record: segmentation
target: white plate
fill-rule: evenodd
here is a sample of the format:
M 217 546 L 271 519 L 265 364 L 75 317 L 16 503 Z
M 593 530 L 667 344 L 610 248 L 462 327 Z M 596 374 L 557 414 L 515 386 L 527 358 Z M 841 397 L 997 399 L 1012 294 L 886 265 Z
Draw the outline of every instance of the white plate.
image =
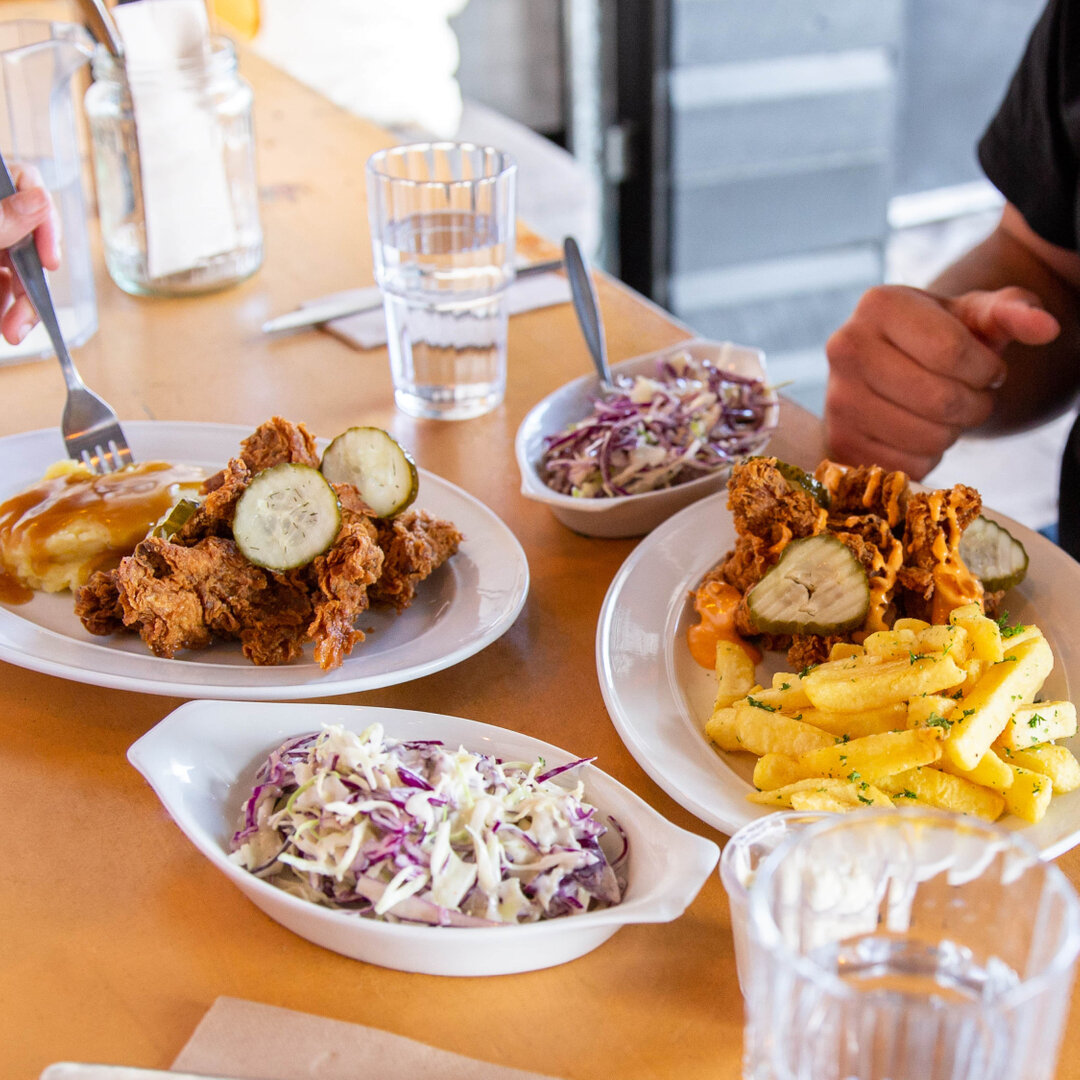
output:
M 172 660 L 153 656 L 135 633 L 101 637 L 88 634 L 74 614 L 71 593 L 37 594 L 26 605 L 0 605 L 0 661 L 93 685 L 188 698 L 237 698 L 267 700 L 321 697 L 377 688 L 409 681 L 448 667 L 480 651 L 507 631 L 524 604 L 530 580 L 524 551 L 510 530 L 491 510 L 459 488 L 422 469 L 418 505 L 454 523 L 465 536 L 459 552 L 419 588 L 413 604 L 399 615 L 388 609 L 366 611 L 357 624 L 368 635 L 337 669 L 324 673 L 313 660 L 309 644 L 302 659 L 286 665 L 257 667 L 244 657 L 237 642 L 218 643 L 206 650 L 186 651 Z M 237 453 L 250 428 L 183 422 L 125 422 L 123 426 L 138 462 L 157 459 L 202 466 L 211 474 Z M 49 464 L 64 457 L 62 440 L 55 428 L 0 438 L 0 502 L 37 481 Z
M 705 572 L 722 559 L 734 544 L 735 534 L 724 491 L 687 507 L 643 540 L 623 564 L 610 585 L 599 618 L 596 646 L 597 670 L 605 703 L 624 744 L 655 782 L 684 807 L 728 835 L 768 811 L 747 801 L 753 764 L 749 755 L 718 754 L 701 734 L 715 695 L 715 677 L 690 658 L 685 631 L 693 620 L 690 593 Z M 1076 599 L 1080 592 L 1080 565 L 1044 537 L 1003 516 L 985 510 L 1023 543 L 1031 559 L 1027 579 L 1004 599 L 1010 621 L 1035 622 L 1052 645 L 1056 663 L 1044 690 L 1045 697 L 1077 700 L 1070 687 L 1080 688 L 1080 627 Z M 1055 797 L 1043 821 L 1031 826 L 1011 816 L 1001 819 L 1004 826 L 1017 829 L 1049 859 L 1080 843 L 1080 791 Z M 783 663 L 783 653 L 771 658 L 777 671 Z M 1066 744 L 1080 753 L 1080 736 Z
M 622 903 L 610 908 L 531 924 L 480 928 L 436 927 L 385 923 L 322 907 L 289 894 L 227 861 L 228 844 L 256 772 L 268 753 L 290 737 L 336 723 L 358 732 L 377 721 L 389 736 L 402 739 L 440 739 L 446 744 L 509 759 L 545 760 L 549 765 L 574 761 L 577 756 L 517 732 L 441 714 L 371 707 L 202 701 L 185 703 L 129 747 L 128 758 L 147 779 L 170 814 L 199 851 L 275 921 L 316 944 L 354 958 L 400 970 L 445 975 L 492 975 L 540 969 L 569 961 L 602 944 L 624 924 L 673 921 L 696 896 L 718 860 L 717 844 L 673 825 L 626 788 L 591 764 L 580 775 L 587 800 L 620 823 L 628 838 L 627 883 Z

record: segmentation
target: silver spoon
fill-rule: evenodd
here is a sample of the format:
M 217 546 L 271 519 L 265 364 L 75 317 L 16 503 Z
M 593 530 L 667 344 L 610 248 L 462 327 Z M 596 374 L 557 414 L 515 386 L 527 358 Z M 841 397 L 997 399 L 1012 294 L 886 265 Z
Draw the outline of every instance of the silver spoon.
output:
M 615 389 L 615 382 L 608 363 L 605 336 L 594 284 L 585 259 L 574 237 L 566 237 L 563 246 L 565 267 L 572 292 L 573 303 L 583 335 L 592 357 L 604 389 Z

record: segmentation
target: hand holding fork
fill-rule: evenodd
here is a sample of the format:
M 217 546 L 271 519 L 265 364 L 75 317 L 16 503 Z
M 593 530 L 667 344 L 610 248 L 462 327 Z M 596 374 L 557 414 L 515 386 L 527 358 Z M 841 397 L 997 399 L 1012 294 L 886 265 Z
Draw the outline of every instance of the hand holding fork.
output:
M 25 291 L 25 297 L 18 296 L 0 320 L 0 326 L 8 340 L 21 340 L 32 324 L 22 306 L 26 298 L 44 324 L 63 370 L 68 391 L 61 427 L 68 455 L 99 473 L 107 473 L 132 463 L 132 455 L 114 410 L 86 386 L 76 369 L 65 344 L 43 269 L 43 258 L 52 269 L 58 264 L 55 230 L 43 216 L 44 231 L 39 227 L 8 242 L 7 256 Z M 4 240 L 3 230 L 8 212 L 18 214 L 29 209 L 16 203 L 21 198 L 30 203 L 30 189 L 20 194 L 0 154 L 0 199 L 4 199 L 4 218 L 0 224 L 0 247 Z M 45 215 L 52 215 L 46 200 Z

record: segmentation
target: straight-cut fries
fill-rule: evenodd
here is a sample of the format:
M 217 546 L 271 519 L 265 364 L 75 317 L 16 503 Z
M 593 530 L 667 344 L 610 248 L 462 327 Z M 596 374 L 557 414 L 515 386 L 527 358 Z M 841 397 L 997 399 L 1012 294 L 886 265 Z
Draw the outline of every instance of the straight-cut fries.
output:
M 1039 701 L 1040 691 L 1055 662 L 1049 644 L 1035 625 L 1003 629 L 974 603 L 953 609 L 947 625 L 933 625 L 914 619 L 899 619 L 892 629 L 871 634 L 859 645 L 836 645 L 829 660 L 801 673 L 777 673 L 768 689 L 755 683 L 755 667 L 739 644 L 721 640 L 717 648 L 718 691 L 704 734 L 722 751 L 748 751 L 757 756 L 750 800 L 768 807 L 845 811 L 867 806 L 924 805 L 994 820 L 1007 811 L 1033 824 L 1043 818 L 1053 794 L 1080 788 L 1080 763 L 1068 748 L 1055 742 L 1077 733 L 1076 708 L 1067 701 Z

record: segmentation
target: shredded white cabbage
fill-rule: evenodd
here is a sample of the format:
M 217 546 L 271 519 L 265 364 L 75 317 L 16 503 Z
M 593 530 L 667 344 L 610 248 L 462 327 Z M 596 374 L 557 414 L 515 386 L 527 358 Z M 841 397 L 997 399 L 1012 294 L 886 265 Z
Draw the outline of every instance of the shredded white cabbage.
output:
M 460 748 L 452 751 L 436 741 L 401 741 L 386 737 L 382 726 L 375 723 L 358 735 L 337 724 L 292 740 L 273 752 L 261 768 L 233 842 L 232 861 L 289 892 L 311 901 L 393 921 L 414 921 L 442 925 L 478 925 L 532 921 L 582 912 L 620 902 L 622 888 L 614 870 L 626 858 L 626 849 L 610 864 L 598 840 L 608 829 L 598 821 L 596 808 L 582 800 L 583 784 L 567 789 L 547 778 L 543 763 L 510 763 Z

